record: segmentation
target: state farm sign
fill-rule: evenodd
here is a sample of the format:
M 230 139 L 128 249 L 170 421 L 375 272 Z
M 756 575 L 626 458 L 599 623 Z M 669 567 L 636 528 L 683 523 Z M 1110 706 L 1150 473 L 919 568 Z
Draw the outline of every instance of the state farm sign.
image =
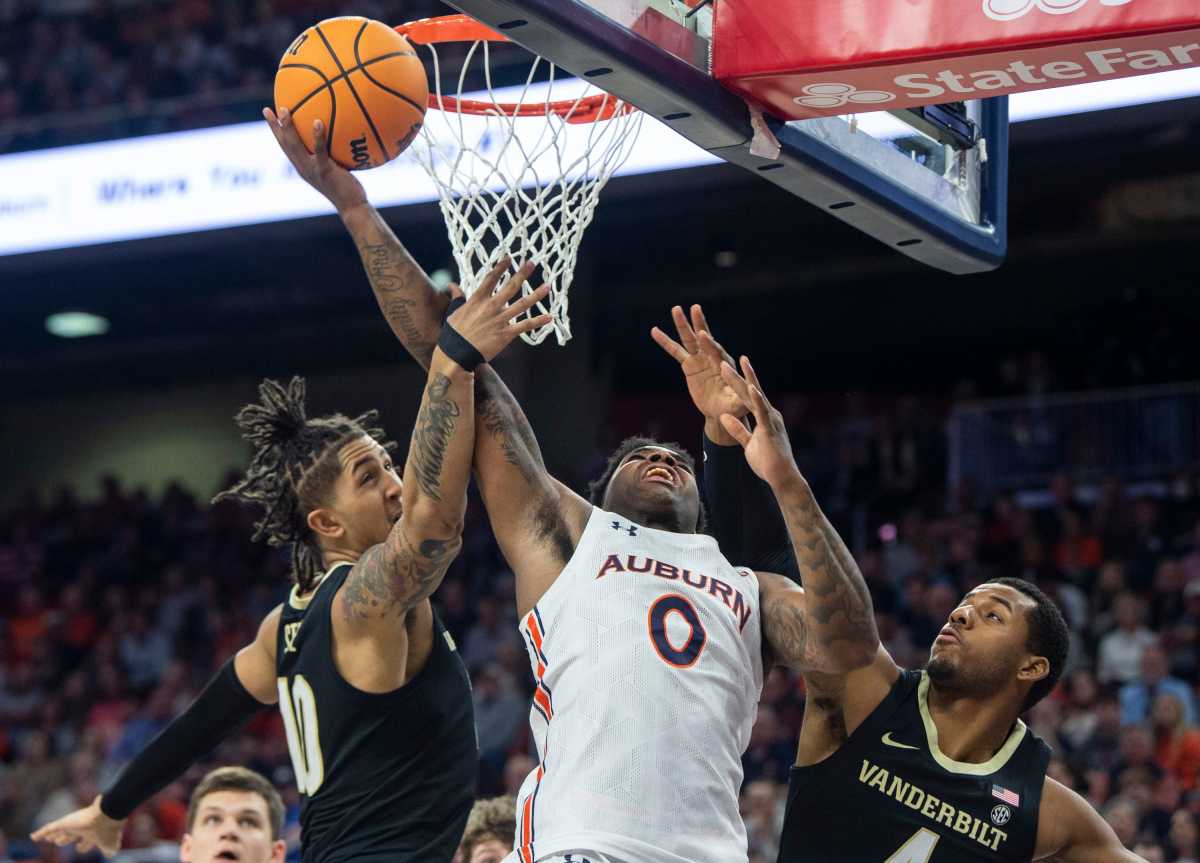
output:
M 1023 16 L 1036 9 L 1049 14 L 1068 14 L 1076 11 L 1088 4 L 1089 0 L 983 0 L 983 11 L 988 17 L 1002 21 L 1012 20 Z M 1133 0 L 1098 0 L 1103 6 L 1123 6 Z
M 1200 3 L 1195 0 L 982 0 L 986 15 L 965 14 L 960 0 L 924 0 L 919 4 L 873 0 L 870 8 L 856 0 L 777 0 L 773 4 L 718 4 L 713 37 L 713 75 L 729 88 L 779 118 L 796 119 L 955 101 L 1200 66 Z M 818 25 L 811 15 L 822 10 L 843 13 Z M 773 7 L 768 17 L 754 13 L 766 5 Z M 768 40 L 758 27 L 770 27 Z

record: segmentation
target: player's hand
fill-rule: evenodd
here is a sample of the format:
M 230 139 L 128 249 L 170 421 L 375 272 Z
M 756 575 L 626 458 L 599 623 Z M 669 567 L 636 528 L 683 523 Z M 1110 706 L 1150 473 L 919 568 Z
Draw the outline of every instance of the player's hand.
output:
M 714 431 L 725 437 L 720 421 L 722 415 L 727 414 L 740 418 L 747 414 L 748 408 L 721 376 L 722 362 L 733 364 L 733 359 L 713 337 L 701 306 L 692 305 L 690 322 L 679 305 L 672 308 L 672 315 L 679 339 L 678 343 L 658 327 L 651 329 L 651 336 L 664 351 L 678 362 L 684 374 L 689 393 L 695 406 L 706 418 L 706 431 L 712 438 Z M 714 442 L 732 445 L 733 440 L 719 440 L 714 437 Z
M 519 335 L 549 324 L 553 318 L 548 314 L 535 315 L 516 320 L 549 295 L 549 285 L 543 285 L 527 296 L 512 301 L 535 268 L 533 263 L 525 263 L 497 292 L 496 288 L 509 266 L 509 260 L 501 261 L 491 270 L 471 297 L 447 319 L 449 324 L 489 362 Z
M 744 449 L 746 459 L 753 472 L 777 491 L 802 478 L 795 462 L 785 423 L 781 413 L 771 405 L 762 391 L 758 378 L 748 358 L 743 356 L 741 360 L 741 375 L 727 362 L 723 362 L 721 368 L 723 378 L 754 418 L 754 431 L 749 430 L 741 418 L 728 413 L 721 417 L 722 426 Z
M 86 853 L 97 848 L 106 856 L 114 856 L 120 848 L 122 831 L 124 822 L 109 818 L 100 810 L 100 796 L 96 796 L 92 804 L 47 824 L 33 833 L 31 837 L 34 841 L 51 843 L 60 847 L 74 844 L 79 853 Z
M 331 202 L 340 214 L 358 205 L 368 204 L 366 194 L 359 180 L 329 156 L 325 128 L 320 120 L 315 120 L 313 125 L 315 154 L 308 151 L 296 130 L 290 112 L 285 108 L 280 110 L 278 117 L 270 108 L 263 108 L 263 115 L 279 145 L 300 176 Z

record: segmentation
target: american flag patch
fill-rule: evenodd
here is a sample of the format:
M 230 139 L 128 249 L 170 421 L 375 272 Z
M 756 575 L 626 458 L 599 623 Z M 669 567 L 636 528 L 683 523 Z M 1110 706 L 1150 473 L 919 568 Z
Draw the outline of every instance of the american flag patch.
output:
M 992 795 L 997 798 L 1013 806 L 1019 806 L 1020 802 L 1020 796 L 1012 791 L 1001 786 L 992 785 Z

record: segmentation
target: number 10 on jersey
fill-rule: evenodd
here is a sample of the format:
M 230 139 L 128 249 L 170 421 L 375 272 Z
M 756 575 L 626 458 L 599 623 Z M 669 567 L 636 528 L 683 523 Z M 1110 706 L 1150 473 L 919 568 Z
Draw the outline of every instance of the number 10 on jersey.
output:
M 296 779 L 297 788 L 301 793 L 311 797 L 322 784 L 324 776 L 323 759 L 320 747 L 318 719 L 313 691 L 303 675 L 296 675 L 290 685 L 287 677 L 277 677 L 280 710 L 283 719 L 288 747 Z

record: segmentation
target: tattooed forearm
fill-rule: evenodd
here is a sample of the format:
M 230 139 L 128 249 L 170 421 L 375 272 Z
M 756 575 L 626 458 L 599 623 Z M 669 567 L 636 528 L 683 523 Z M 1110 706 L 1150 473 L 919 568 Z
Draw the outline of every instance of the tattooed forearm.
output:
M 435 592 L 461 545 L 460 539 L 425 539 L 414 550 L 402 525 L 398 525 L 385 542 L 371 548 L 357 562 L 347 579 L 344 589 L 344 613 L 349 621 L 380 619 L 404 615 L 419 602 Z
M 476 374 L 475 390 L 476 416 L 482 423 L 486 431 L 500 447 L 508 463 L 518 468 L 526 480 L 530 480 L 535 472 L 545 470 L 540 448 L 527 418 L 516 399 L 495 371 L 488 367 L 480 367 Z
M 805 482 L 780 497 L 780 504 L 791 535 L 806 595 L 804 618 L 804 650 L 798 653 L 784 653 L 780 646 L 775 646 L 781 657 L 793 663 L 825 671 L 848 670 L 865 665 L 874 657 L 879 643 L 869 591 L 855 562 L 842 541 L 821 511 Z
M 456 423 L 461 411 L 457 403 L 448 396 L 451 381 L 443 374 L 434 372 L 427 387 L 425 400 L 418 415 L 413 435 L 410 455 L 417 482 L 423 493 L 433 500 L 441 501 L 441 481 L 446 452 L 454 433 Z
M 414 261 L 374 208 L 366 208 L 343 217 L 357 247 L 377 302 L 389 325 L 402 344 L 425 369 L 429 366 L 439 333 L 445 306 L 445 297 L 437 292 L 419 265 Z

